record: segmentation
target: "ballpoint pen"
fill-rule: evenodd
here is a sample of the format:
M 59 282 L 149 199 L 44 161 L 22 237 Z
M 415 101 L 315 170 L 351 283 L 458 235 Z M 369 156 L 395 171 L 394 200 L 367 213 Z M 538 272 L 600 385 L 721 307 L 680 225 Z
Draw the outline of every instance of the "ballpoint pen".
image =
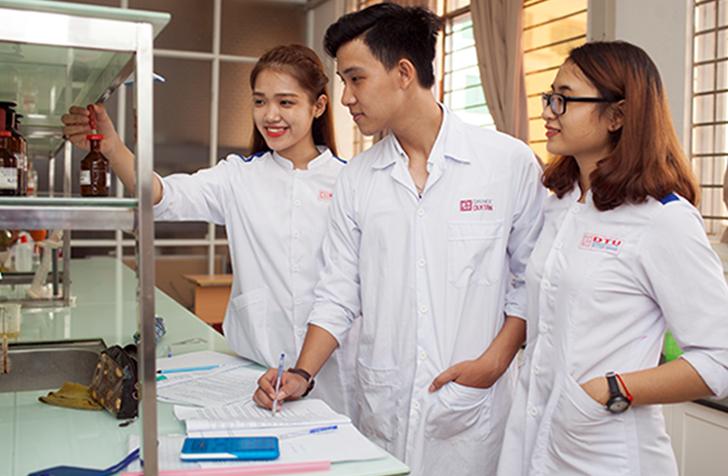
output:
M 302 436 L 317 434 L 331 431 L 335 430 L 339 427 L 336 425 L 332 425 L 334 426 L 323 427 L 300 431 L 288 433 L 279 436 L 279 439 L 285 439 L 297 437 Z
M 272 416 L 275 416 L 277 410 L 278 400 L 278 393 L 280 389 L 281 380 L 282 376 L 285 354 L 282 352 L 280 360 L 277 377 L 275 392 L 275 397 L 273 403 L 272 410 Z
M 165 374 L 176 373 L 191 372 L 209 370 L 220 367 L 220 365 L 210 365 L 208 366 L 193 367 L 185 368 L 171 369 L 161 370 L 157 370 L 157 374 Z

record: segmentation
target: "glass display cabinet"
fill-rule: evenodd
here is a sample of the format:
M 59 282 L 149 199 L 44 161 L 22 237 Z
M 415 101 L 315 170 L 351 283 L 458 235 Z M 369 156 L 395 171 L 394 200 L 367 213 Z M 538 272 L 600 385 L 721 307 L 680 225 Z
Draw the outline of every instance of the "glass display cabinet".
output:
M 146 474 L 157 474 L 154 297 L 154 270 L 152 196 L 153 145 L 152 40 L 170 20 L 170 14 L 35 0 L 0 0 L 0 101 L 12 101 L 18 104 L 17 111 L 24 116 L 19 132 L 28 140 L 28 158 L 52 160 L 63 149 L 63 192 L 41 191 L 37 197 L 0 197 L 0 229 L 97 230 L 125 230 L 133 233 L 137 243 L 137 261 L 139 326 L 141 334 L 140 358 L 142 390 L 141 410 L 142 422 L 142 451 Z M 71 144 L 63 139 L 61 118 L 72 104 L 83 105 L 103 101 L 134 72 L 136 76 L 135 95 L 138 130 L 136 150 L 136 192 L 134 198 L 82 198 L 71 195 Z M 70 239 L 64 242 L 63 289 L 64 304 L 68 305 L 70 276 Z

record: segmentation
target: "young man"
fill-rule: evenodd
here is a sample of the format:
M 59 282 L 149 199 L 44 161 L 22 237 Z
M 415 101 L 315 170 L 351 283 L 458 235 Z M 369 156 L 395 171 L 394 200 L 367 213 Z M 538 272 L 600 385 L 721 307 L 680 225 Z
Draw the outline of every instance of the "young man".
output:
M 278 400 L 299 398 L 308 390 L 310 381 L 344 337 L 354 318 L 362 318 L 357 358 L 357 395 L 362 433 L 411 466 L 413 475 L 494 474 L 506 416 L 511 401 L 510 374 L 504 374 L 525 338 L 523 272 L 541 226 L 541 206 L 546 194 L 539 182 L 541 172 L 530 149 L 519 141 L 499 133 L 464 124 L 433 97 L 435 42 L 441 23 L 436 16 L 421 8 L 382 4 L 343 17 L 328 29 L 324 43 L 328 53 L 337 59 L 337 73 L 345 83 L 342 101 L 364 135 L 389 130 L 389 135 L 353 160 L 340 175 L 331 203 L 329 230 L 324 245 L 325 266 L 317 288 L 317 301 L 310 316 L 308 332 L 296 368 L 284 374 Z M 254 398 L 262 406 L 270 408 L 275 397 L 275 371 L 264 374 Z

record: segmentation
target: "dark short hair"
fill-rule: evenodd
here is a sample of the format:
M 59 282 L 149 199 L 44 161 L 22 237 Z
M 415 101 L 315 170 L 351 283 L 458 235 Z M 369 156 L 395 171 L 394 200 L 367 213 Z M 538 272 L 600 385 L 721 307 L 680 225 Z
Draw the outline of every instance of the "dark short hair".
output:
M 657 67 L 644 50 L 624 41 L 587 43 L 572 50 L 566 61 L 574 64 L 596 88 L 600 96 L 610 101 L 600 108 L 603 115 L 609 113 L 615 102 L 624 98 L 622 127 L 611 134 L 611 152 L 597 163 L 597 167 L 590 175 L 592 197 L 596 208 L 603 211 L 612 209 L 626 203 L 641 203 L 649 196 L 659 200 L 675 191 L 696 206 L 699 200 L 699 187 L 688 159 L 684 154 L 672 123 L 666 94 Z M 571 191 L 581 172 L 573 156 L 557 156 L 550 161 L 543 175 L 543 183 L 560 198 Z
M 391 70 L 402 57 L 408 60 L 415 66 L 419 83 L 425 89 L 433 86 L 435 79 L 433 63 L 435 57 L 437 36 L 442 27 L 442 22 L 438 16 L 426 9 L 419 7 L 404 7 L 390 3 L 382 3 L 343 16 L 328 28 L 324 38 L 324 48 L 329 55 L 335 58 L 340 47 L 360 37 L 374 55 L 387 70 Z

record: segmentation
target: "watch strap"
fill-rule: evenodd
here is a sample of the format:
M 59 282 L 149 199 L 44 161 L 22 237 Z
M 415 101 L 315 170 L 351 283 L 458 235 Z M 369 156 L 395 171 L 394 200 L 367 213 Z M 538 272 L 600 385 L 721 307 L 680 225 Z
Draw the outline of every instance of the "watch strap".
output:
M 616 378 L 616 374 L 613 372 L 608 372 L 606 375 L 607 382 L 609 387 L 610 397 L 621 396 L 622 394 L 619 388 Z
M 307 396 L 313 390 L 315 383 L 313 376 L 305 370 L 298 368 L 290 368 L 286 371 L 298 375 L 304 378 L 308 385 L 307 389 L 301 397 L 302 398 Z

